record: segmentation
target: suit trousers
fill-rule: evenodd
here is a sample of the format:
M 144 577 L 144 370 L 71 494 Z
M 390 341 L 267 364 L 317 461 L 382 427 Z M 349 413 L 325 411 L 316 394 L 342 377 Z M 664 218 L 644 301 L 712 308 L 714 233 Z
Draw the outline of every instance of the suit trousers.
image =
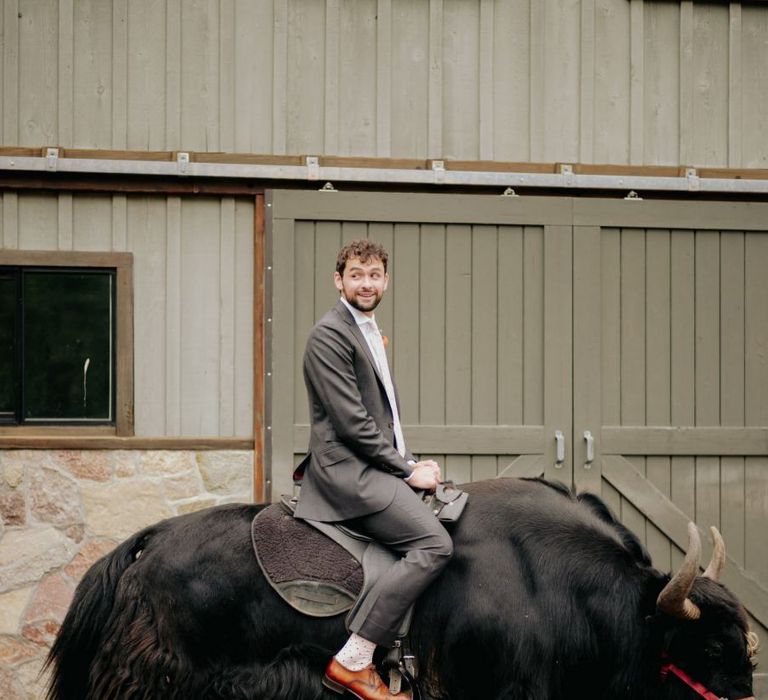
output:
M 391 646 L 397 638 L 401 622 L 411 606 L 432 581 L 443 571 L 453 554 L 453 544 L 450 535 L 422 500 L 403 480 L 399 480 L 395 498 L 384 510 L 347 521 L 344 523 L 403 556 L 375 584 L 349 623 L 349 630 L 381 646 Z

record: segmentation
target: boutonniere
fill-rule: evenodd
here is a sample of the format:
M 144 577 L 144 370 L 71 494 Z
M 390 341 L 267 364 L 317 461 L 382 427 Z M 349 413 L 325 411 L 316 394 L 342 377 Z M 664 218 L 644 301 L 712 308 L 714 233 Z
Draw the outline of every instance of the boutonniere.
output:
M 389 343 L 389 339 L 387 335 L 386 335 L 379 329 L 380 334 L 382 338 L 382 342 L 385 349 L 388 347 Z

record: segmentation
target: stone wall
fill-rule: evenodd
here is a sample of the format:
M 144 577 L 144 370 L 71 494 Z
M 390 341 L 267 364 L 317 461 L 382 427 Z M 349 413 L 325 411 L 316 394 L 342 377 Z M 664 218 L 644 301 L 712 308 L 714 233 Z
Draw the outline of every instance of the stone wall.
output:
M 136 451 L 60 451 L 0 450 L 0 657 L 0 684 L 3 700 L 39 700 L 44 697 L 45 679 L 39 677 L 44 659 L 67 610 L 77 584 L 89 566 L 132 533 L 161 519 L 228 502 L 253 500 L 253 452 Z

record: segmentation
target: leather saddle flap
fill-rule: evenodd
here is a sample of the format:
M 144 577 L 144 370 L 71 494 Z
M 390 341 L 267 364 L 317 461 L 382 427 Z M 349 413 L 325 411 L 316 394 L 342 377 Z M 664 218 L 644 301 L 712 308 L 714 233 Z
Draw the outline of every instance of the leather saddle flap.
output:
M 397 560 L 397 556 L 381 545 L 337 523 L 326 523 L 294 518 L 296 501 L 285 495 L 280 503 L 266 507 L 254 518 L 251 528 L 252 541 L 256 558 L 265 577 L 276 592 L 297 611 L 313 617 L 328 617 L 349 611 L 348 619 L 360 609 L 371 605 L 368 594 L 378 580 Z M 403 621 L 399 636 L 406 635 L 410 622 L 410 613 Z

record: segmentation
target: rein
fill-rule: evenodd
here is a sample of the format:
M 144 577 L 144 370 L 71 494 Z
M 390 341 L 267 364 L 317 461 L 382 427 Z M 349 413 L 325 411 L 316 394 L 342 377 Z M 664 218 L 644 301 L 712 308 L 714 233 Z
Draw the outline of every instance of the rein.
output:
M 660 670 L 662 682 L 666 681 L 671 673 L 688 686 L 700 696 L 706 700 L 729 700 L 726 698 L 722 698 L 713 693 L 700 683 L 692 679 L 688 674 L 673 663 L 668 661 L 662 665 Z

